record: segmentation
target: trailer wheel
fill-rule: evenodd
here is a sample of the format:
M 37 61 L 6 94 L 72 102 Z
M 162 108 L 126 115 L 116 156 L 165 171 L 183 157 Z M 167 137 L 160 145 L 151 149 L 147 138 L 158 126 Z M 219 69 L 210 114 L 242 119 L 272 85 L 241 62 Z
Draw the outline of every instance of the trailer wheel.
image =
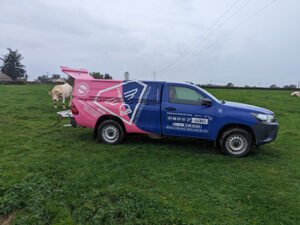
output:
M 253 143 L 253 139 L 252 137 L 246 130 L 238 128 L 234 128 L 228 130 L 223 133 L 220 139 L 220 143 L 221 151 L 226 154 L 230 156 L 237 157 L 242 157 L 246 156 L 251 152 Z
M 99 125 L 98 130 L 98 137 L 101 142 L 107 144 L 115 145 L 121 143 L 124 137 L 124 133 L 123 129 L 119 123 L 113 120 L 105 120 Z

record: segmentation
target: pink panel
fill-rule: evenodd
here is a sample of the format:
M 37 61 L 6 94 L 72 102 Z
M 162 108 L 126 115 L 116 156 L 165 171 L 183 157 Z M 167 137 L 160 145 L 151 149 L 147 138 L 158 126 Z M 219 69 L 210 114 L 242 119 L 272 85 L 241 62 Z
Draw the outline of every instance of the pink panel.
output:
M 74 89 L 73 94 L 75 97 L 73 100 L 74 103 L 79 112 L 79 115 L 73 115 L 78 125 L 91 128 L 95 128 L 96 123 L 99 118 L 104 115 L 111 115 L 116 116 L 121 119 L 124 123 L 126 131 L 130 133 L 148 133 L 138 128 L 130 119 L 126 111 L 127 109 L 123 99 L 123 94 L 122 85 L 123 81 L 119 80 L 115 80 L 95 79 L 89 75 L 88 71 L 84 69 L 73 69 L 66 67 L 62 66 L 62 71 L 75 79 Z

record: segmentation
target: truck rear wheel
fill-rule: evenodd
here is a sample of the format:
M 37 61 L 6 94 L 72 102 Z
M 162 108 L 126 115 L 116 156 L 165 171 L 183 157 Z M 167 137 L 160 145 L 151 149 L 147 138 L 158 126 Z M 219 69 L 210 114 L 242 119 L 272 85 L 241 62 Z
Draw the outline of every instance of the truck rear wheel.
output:
M 98 137 L 101 142 L 107 144 L 115 145 L 121 143 L 124 137 L 124 133 L 123 129 L 119 123 L 113 120 L 106 120 L 99 125 L 98 130 Z
M 251 152 L 253 143 L 253 139 L 252 137 L 246 130 L 238 128 L 235 128 L 228 130 L 223 133 L 220 139 L 220 146 L 223 152 L 230 156 L 237 157 L 242 157 L 246 156 Z

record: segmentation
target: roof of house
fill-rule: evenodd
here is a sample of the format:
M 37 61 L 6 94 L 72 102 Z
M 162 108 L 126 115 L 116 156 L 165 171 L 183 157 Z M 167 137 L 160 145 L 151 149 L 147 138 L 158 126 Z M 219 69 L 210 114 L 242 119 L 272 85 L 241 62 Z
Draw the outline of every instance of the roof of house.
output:
M 12 81 L 12 80 L 9 76 L 5 74 L 0 71 L 0 81 Z
M 61 78 L 59 78 L 54 81 L 58 82 L 65 82 L 65 79 Z

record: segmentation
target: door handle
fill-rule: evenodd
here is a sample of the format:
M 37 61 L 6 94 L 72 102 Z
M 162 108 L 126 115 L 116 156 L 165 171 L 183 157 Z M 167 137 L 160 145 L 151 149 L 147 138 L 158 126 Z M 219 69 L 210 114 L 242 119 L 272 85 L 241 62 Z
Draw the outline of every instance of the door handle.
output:
M 172 107 L 168 107 L 164 109 L 171 111 L 172 110 L 173 111 L 177 109 Z

